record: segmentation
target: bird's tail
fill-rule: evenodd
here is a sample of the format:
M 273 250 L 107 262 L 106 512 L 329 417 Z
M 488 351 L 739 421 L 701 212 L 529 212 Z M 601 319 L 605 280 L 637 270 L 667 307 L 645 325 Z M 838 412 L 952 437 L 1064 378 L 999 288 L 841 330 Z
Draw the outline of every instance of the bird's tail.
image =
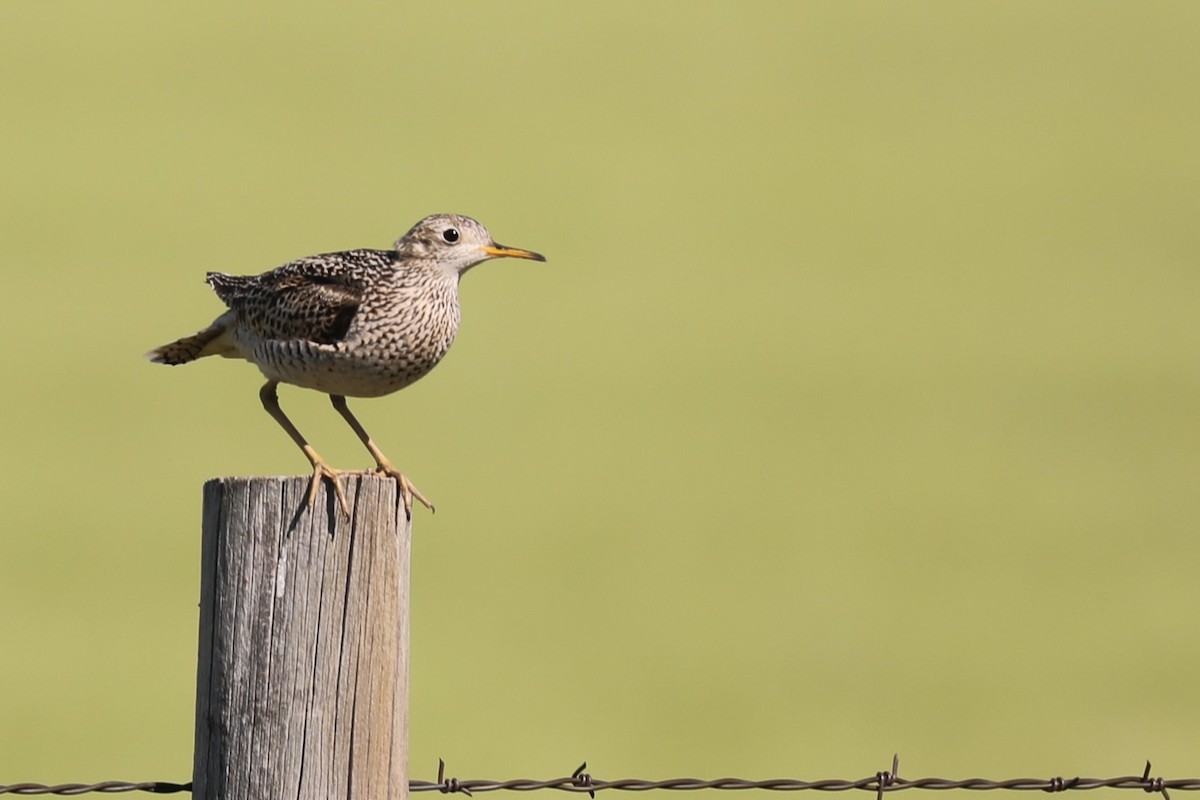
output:
M 227 313 L 215 321 L 209 327 L 194 334 L 161 346 L 146 353 L 145 358 L 152 362 L 170 365 L 177 365 L 187 363 L 202 357 L 213 355 L 233 355 L 234 348 L 230 340 L 231 326 L 231 314 Z

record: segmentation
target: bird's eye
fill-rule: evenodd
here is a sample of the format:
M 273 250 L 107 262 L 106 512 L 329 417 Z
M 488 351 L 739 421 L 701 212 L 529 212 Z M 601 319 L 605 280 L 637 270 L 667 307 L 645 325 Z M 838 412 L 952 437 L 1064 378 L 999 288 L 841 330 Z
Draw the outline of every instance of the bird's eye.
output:
M 442 236 L 447 243 L 454 244 L 460 239 L 460 232 L 455 228 L 448 228 L 443 231 Z

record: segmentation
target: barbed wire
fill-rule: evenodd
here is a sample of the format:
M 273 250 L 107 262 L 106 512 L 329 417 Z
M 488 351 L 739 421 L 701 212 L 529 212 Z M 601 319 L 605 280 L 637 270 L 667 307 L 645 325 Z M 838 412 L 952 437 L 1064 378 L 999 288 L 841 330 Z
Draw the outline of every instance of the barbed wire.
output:
M 817 791 L 834 792 L 855 790 L 874 792 L 878 800 L 882 800 L 884 793 L 912 789 L 939 791 L 953 790 L 992 791 L 996 790 L 1058 792 L 1106 788 L 1144 791 L 1162 795 L 1165 800 L 1170 800 L 1169 790 L 1200 791 L 1200 778 L 1169 779 L 1151 776 L 1151 763 L 1147 761 L 1142 774 L 1103 778 L 1084 777 L 1016 778 L 997 780 L 980 778 L 950 779 L 936 777 L 906 778 L 899 777 L 899 756 L 893 758 L 892 768 L 856 780 L 826 779 L 808 781 L 792 778 L 752 779 L 729 777 L 712 779 L 678 778 L 655 780 L 635 778 L 599 779 L 586 772 L 586 761 L 567 776 L 545 780 L 523 779 L 498 780 L 453 778 L 445 776 L 445 762 L 440 759 L 436 781 L 410 780 L 409 792 L 459 793 L 470 796 L 478 792 L 555 790 L 589 794 L 593 799 L 598 791 L 679 791 L 714 790 Z M 76 783 L 51 785 L 32 783 L 0 785 L 0 795 L 76 795 L 88 793 L 111 793 L 140 792 L 163 794 L 191 792 L 192 783 L 103 781 L 91 784 Z

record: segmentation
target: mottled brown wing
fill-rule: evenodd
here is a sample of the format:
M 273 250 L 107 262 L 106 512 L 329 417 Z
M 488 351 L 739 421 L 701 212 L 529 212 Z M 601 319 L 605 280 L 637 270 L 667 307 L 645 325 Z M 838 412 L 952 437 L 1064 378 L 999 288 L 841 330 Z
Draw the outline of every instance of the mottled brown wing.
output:
M 210 275 L 209 282 L 222 300 L 239 314 L 240 322 L 264 338 L 281 340 L 298 339 L 332 345 L 345 337 L 361 303 L 363 287 L 346 276 L 285 267 L 253 278 L 238 278 L 216 274 Z

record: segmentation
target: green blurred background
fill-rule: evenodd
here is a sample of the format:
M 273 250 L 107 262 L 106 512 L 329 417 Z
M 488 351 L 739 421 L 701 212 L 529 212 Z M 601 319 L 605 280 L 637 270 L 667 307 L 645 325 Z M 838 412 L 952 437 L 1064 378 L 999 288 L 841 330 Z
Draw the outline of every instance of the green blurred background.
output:
M 304 473 L 305 461 L 259 406 L 254 368 L 213 359 L 176 370 L 146 364 L 143 351 L 206 325 L 221 309 L 203 272 L 256 273 L 305 254 L 389 243 L 423 215 L 444 210 L 477 216 L 501 242 L 546 252 L 550 263 L 491 262 L 463 281 L 464 328 L 446 363 L 410 390 L 353 406 L 378 442 L 440 507 L 435 517 L 417 510 L 413 576 L 412 777 L 432 779 L 439 755 L 459 777 L 561 776 L 585 759 L 596 776 L 861 776 L 885 768 L 898 750 L 904 775 L 1123 774 L 1200 772 L 1200 588 L 1194 575 L 1200 552 L 1200 269 L 1200 5 L 1188 2 L 491 3 L 59 2 L 6 2 L 0 34 L 4 411 L 0 468 L 0 782 L 190 777 L 201 485 L 211 475 Z M 323 396 L 284 387 L 282 404 L 333 464 L 366 467 L 370 460 Z

